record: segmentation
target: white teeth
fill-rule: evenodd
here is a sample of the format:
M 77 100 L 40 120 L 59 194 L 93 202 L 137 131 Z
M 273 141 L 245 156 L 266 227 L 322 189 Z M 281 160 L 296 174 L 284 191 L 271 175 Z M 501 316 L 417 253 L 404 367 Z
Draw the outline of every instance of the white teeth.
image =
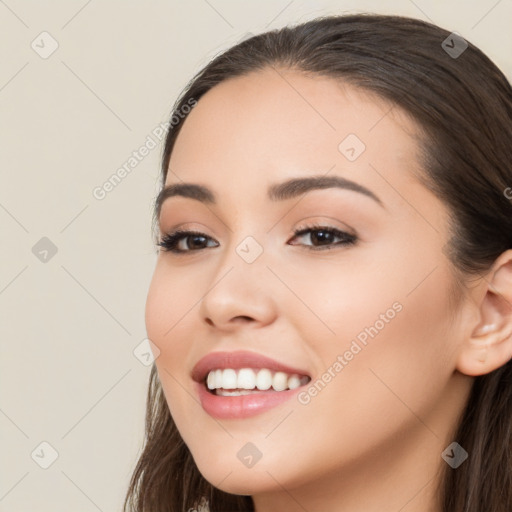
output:
M 219 369 L 215 371 L 215 381 L 214 388 L 222 388 L 223 382 L 223 370 Z
M 246 390 L 242 389 L 236 390 L 230 390 L 218 389 L 217 391 L 216 389 L 216 394 L 220 396 L 236 396 L 247 395 L 252 394 L 258 392 L 254 390 Z
M 272 385 L 272 374 L 270 370 L 266 369 L 260 369 L 256 377 L 256 386 L 258 390 L 268 390 Z
M 297 375 L 293 375 L 289 377 L 288 381 L 288 385 L 289 389 L 294 389 L 300 386 L 301 385 L 301 381 L 299 376 Z
M 215 389 L 215 372 L 211 372 L 208 374 L 207 381 L 207 386 L 209 390 Z
M 257 371 L 250 368 L 243 368 L 238 370 L 227 368 L 229 369 L 219 369 L 210 371 L 207 376 L 206 385 L 209 390 L 216 390 L 216 394 L 224 396 L 233 396 L 244 395 L 259 391 L 267 391 L 271 388 L 275 391 L 283 391 L 289 389 L 294 389 L 309 382 L 309 377 L 305 376 L 301 377 L 296 374 L 289 375 L 284 372 L 277 372 L 273 373 L 271 370 L 264 368 Z
M 237 384 L 237 374 L 235 370 L 233 369 L 225 369 L 223 370 L 222 379 L 222 388 L 225 389 L 235 389 L 238 387 Z
M 238 372 L 237 388 L 241 389 L 252 390 L 256 385 L 256 377 L 255 372 L 251 369 L 246 368 L 242 369 Z
M 288 378 L 287 374 L 283 372 L 276 372 L 272 380 L 272 387 L 273 387 L 275 391 L 282 391 L 286 389 L 287 388 L 287 384 Z

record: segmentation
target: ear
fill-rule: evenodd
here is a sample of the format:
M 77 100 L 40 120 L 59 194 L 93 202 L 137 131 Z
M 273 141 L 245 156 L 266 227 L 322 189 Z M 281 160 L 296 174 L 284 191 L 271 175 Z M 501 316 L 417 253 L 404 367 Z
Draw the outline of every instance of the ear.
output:
M 506 251 L 499 256 L 486 276 L 482 276 L 481 285 L 477 287 L 478 292 L 476 296 L 477 318 L 470 330 L 471 334 L 464 341 L 457 360 L 457 369 L 466 375 L 475 376 L 487 374 L 507 363 L 512 356 L 512 249 Z

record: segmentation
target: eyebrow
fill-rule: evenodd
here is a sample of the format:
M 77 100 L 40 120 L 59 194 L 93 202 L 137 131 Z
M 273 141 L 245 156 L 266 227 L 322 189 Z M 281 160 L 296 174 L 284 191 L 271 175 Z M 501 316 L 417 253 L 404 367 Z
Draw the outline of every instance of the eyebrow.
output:
M 268 190 L 268 196 L 270 200 L 275 201 L 287 200 L 298 196 L 312 190 L 331 188 L 339 188 L 360 193 L 371 198 L 383 207 L 382 201 L 369 189 L 355 182 L 348 179 L 336 176 L 313 176 L 309 177 L 293 178 L 281 183 L 271 185 Z M 179 196 L 193 199 L 206 204 L 217 205 L 217 199 L 214 192 L 206 186 L 198 184 L 181 182 L 180 183 L 168 185 L 161 190 L 156 199 L 156 213 L 158 218 L 164 201 L 175 196 Z

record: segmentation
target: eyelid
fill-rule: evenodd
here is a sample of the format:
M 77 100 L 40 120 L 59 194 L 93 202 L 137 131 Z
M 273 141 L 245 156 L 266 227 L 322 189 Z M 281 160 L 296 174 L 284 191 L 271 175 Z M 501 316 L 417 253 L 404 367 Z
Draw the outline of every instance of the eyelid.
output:
M 355 236 L 359 236 L 356 230 L 351 226 L 345 223 L 334 217 L 322 215 L 314 215 L 307 217 L 303 218 L 300 222 L 296 223 L 297 227 L 292 228 L 291 234 L 293 235 L 295 231 L 305 228 L 310 228 L 312 227 L 317 228 L 320 226 L 326 228 L 330 228 L 335 229 L 346 232 L 348 234 Z
M 171 225 L 168 229 L 164 229 L 160 223 L 159 226 L 159 233 L 160 237 L 178 231 L 200 231 L 206 235 L 207 235 L 215 239 L 215 235 L 208 234 L 208 232 L 214 232 L 205 225 L 197 222 L 183 222 L 175 225 Z

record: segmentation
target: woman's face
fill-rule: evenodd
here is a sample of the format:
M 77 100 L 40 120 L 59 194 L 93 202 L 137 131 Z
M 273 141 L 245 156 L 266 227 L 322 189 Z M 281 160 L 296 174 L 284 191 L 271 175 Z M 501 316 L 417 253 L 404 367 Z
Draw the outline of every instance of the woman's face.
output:
M 326 78 L 307 77 L 296 72 L 268 69 L 221 83 L 202 97 L 183 125 L 171 157 L 166 185 L 189 183 L 207 188 L 215 200 L 171 194 L 163 201 L 159 221 L 162 236 L 179 228 L 202 234 L 182 237 L 174 245 L 182 253 L 160 250 L 147 300 L 146 321 L 148 336 L 161 352 L 155 362 L 171 414 L 201 473 L 209 482 L 230 493 L 253 494 L 295 489 L 336 474 L 340 485 L 364 474 L 383 474 L 396 464 L 407 465 L 403 478 L 417 478 L 419 488 L 426 483 L 425 470 L 439 464 L 441 451 L 451 442 L 449 431 L 462 407 L 461 389 L 468 390 L 455 371 L 456 350 L 464 333 L 449 295 L 453 282 L 452 269 L 443 249 L 448 240 L 448 212 L 445 206 L 412 176 L 419 168 L 415 124 L 398 109 L 361 91 Z M 331 179 L 324 188 L 307 188 L 303 182 L 281 188 L 286 182 L 314 178 Z M 293 232 L 317 226 L 296 236 Z M 254 391 L 233 391 L 246 386 Z

